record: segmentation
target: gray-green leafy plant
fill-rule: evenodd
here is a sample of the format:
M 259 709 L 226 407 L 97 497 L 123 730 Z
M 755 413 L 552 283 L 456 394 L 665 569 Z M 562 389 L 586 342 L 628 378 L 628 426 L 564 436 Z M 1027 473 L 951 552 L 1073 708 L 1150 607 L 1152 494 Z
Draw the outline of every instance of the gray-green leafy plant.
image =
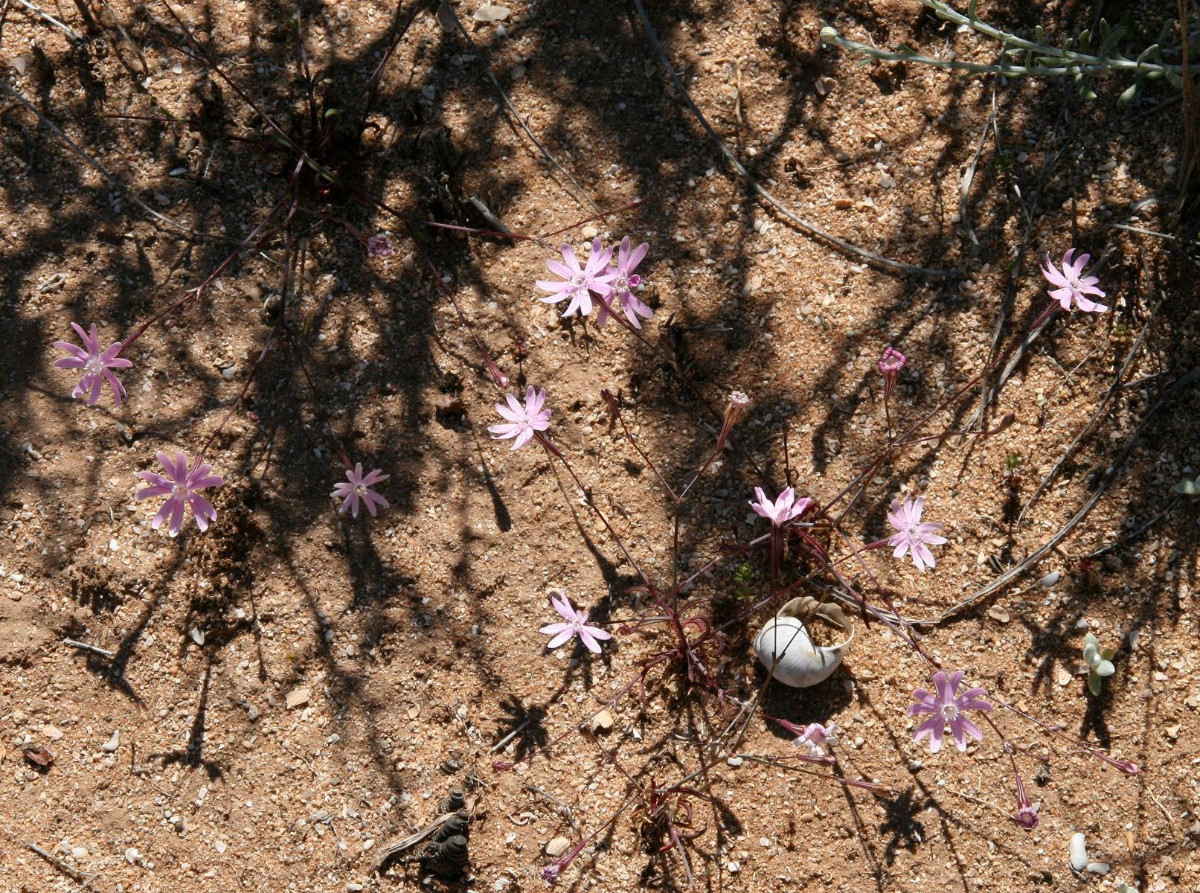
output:
M 1086 75 L 1113 71 L 1133 74 L 1134 82 L 1119 96 L 1122 103 L 1132 100 L 1145 81 L 1164 78 L 1177 88 L 1183 85 L 1183 65 L 1165 63 L 1162 43 L 1174 28 L 1170 23 L 1164 26 L 1158 40 L 1132 58 L 1124 54 L 1118 47 L 1131 36 L 1124 25 L 1113 26 L 1101 18 L 1095 34 L 1086 30 L 1076 38 L 1067 38 L 1060 48 L 1048 43 L 1045 31 L 1040 25 L 1035 27 L 1033 41 L 986 23 L 975 14 L 977 0 L 971 0 L 964 14 L 941 0 L 922 0 L 939 18 L 969 29 L 1002 45 L 1004 59 L 996 64 L 982 64 L 924 56 L 903 45 L 893 52 L 843 37 L 829 24 L 821 29 L 821 43 L 836 46 L 861 56 L 887 61 L 903 61 L 978 74 L 994 74 L 1009 78 L 1038 77 L 1073 77 L 1086 98 L 1096 98 L 1084 80 Z

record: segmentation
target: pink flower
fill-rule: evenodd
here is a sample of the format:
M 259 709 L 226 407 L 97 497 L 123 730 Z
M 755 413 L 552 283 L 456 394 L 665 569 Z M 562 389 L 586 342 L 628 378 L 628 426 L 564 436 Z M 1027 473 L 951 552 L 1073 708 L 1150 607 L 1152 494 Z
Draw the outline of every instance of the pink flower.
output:
M 357 518 L 360 507 L 360 500 L 365 504 L 372 517 L 377 516 L 377 507 L 387 508 L 389 504 L 387 499 L 369 488 L 390 478 L 390 475 L 384 474 L 377 468 L 364 476 L 361 463 L 356 463 L 355 469 L 346 471 L 347 481 L 337 483 L 329 496 L 344 500 L 338 512 L 343 514 L 349 509 L 353 518 Z
M 797 501 L 794 488 L 790 487 L 786 488 L 774 502 L 766 498 L 765 494 L 761 487 L 755 487 L 757 501 L 749 501 L 750 505 L 757 514 L 772 521 L 775 526 L 781 527 L 793 519 L 802 515 L 813 502 L 810 498 L 802 498 Z
M 185 508 L 192 514 L 202 533 L 217 516 L 216 510 L 208 500 L 198 495 L 197 491 L 223 484 L 223 478 L 211 473 L 211 466 L 198 460 L 195 468 L 189 471 L 187 458 L 184 452 L 178 452 L 173 461 L 165 452 L 157 452 L 155 456 L 166 472 L 166 476 L 150 471 L 137 472 L 136 476 L 148 482 L 149 486 L 138 491 L 134 496 L 137 501 L 163 496 L 168 497 L 152 521 L 152 528 L 156 530 L 169 518 L 168 532 L 171 537 L 177 536 L 182 528 Z
M 985 693 L 984 688 L 973 688 L 960 695 L 955 694 L 966 671 L 955 671 L 948 677 L 940 670 L 933 675 L 936 695 L 919 688 L 913 692 L 913 698 L 918 702 L 908 707 L 908 715 L 933 714 L 930 718 L 919 725 L 913 732 L 913 740 L 917 741 L 929 734 L 931 752 L 936 753 L 940 750 L 945 727 L 948 723 L 959 751 L 966 751 L 968 735 L 981 742 L 983 735 L 979 728 L 963 714 L 967 710 L 991 711 L 992 705 L 981 698 Z
M 83 348 L 70 342 L 62 341 L 55 342 L 54 346 L 71 355 L 54 361 L 54 367 L 83 369 L 84 373 L 71 394 L 76 398 L 88 393 L 87 405 L 92 406 L 98 402 L 104 382 L 108 383 L 113 393 L 115 407 L 119 407 L 126 394 L 125 388 L 110 369 L 132 367 L 132 362 L 118 356 L 123 344 L 117 341 L 101 352 L 96 324 L 92 324 L 89 336 L 78 323 L 70 323 L 83 342 Z
M 491 426 L 487 429 L 493 434 L 494 439 L 516 438 L 511 449 L 516 450 L 532 439 L 535 431 L 544 431 L 548 429 L 551 410 L 542 408 L 546 398 L 546 390 L 527 386 L 524 409 L 512 394 L 506 394 L 507 407 L 503 404 L 495 404 L 495 409 L 508 422 Z
M 541 628 L 540 632 L 553 637 L 546 647 L 553 649 L 558 647 L 577 635 L 586 647 L 594 653 L 600 653 L 601 647 L 598 640 L 608 640 L 612 638 L 611 634 L 600 628 L 587 625 L 589 611 L 576 612 L 564 593 L 560 592 L 557 597 L 551 596 L 551 602 L 555 610 L 564 618 L 565 622 L 552 623 Z
M 810 756 L 817 758 L 825 757 L 827 753 L 826 747 L 838 744 L 838 735 L 841 730 L 833 721 L 826 726 L 818 723 L 809 724 L 793 742 L 793 746 L 807 748 Z
M 911 549 L 913 561 L 918 570 L 923 572 L 927 566 L 932 567 L 936 566 L 936 562 L 927 544 L 932 545 L 946 544 L 947 540 L 937 534 L 942 528 L 942 524 L 933 522 L 921 523 L 920 519 L 923 511 L 923 498 L 919 497 L 915 500 L 906 498 L 902 505 L 899 500 L 893 500 L 886 520 L 897 532 L 887 539 L 887 544 L 895 547 L 894 557 L 901 558 Z
M 878 368 L 881 374 L 886 377 L 897 375 L 906 364 L 907 360 L 906 356 L 888 345 L 885 349 L 878 363 Z
M 603 249 L 600 241 L 597 237 L 592 244 L 590 254 L 585 266 L 581 269 L 574 251 L 568 244 L 561 247 L 564 263 L 552 260 L 546 262 L 548 269 L 566 281 L 537 280 L 538 287 L 553 294 L 539 299 L 546 303 L 556 303 L 569 298 L 570 302 L 563 316 L 568 316 L 577 310 L 584 317 L 589 316 L 592 308 L 591 291 L 606 297 L 613 292 L 612 282 L 618 274 L 609 267 L 612 254 L 612 249 Z
M 615 306 L 617 301 L 630 324 L 635 328 L 642 328 L 638 316 L 649 319 L 655 312 L 634 295 L 633 290 L 641 284 L 642 278 L 632 272 L 644 258 L 648 250 L 648 243 L 644 243 L 631 250 L 629 237 L 624 237 L 619 247 L 617 257 L 614 263 L 615 279 L 612 285 L 610 303 Z M 609 315 L 607 309 L 601 304 L 598 314 L 597 325 L 602 328 L 606 323 Z
M 1064 254 L 1062 270 L 1057 269 L 1047 254 L 1046 264 L 1042 269 L 1043 276 L 1056 288 L 1048 291 L 1049 295 L 1060 303 L 1063 310 L 1070 312 L 1072 299 L 1083 312 L 1101 313 L 1109 310 L 1107 306 L 1092 301 L 1086 295 L 1104 297 L 1106 293 L 1097 287 L 1099 279 L 1094 276 L 1081 277 L 1081 273 L 1090 261 L 1090 255 L 1082 253 L 1077 260 L 1072 260 L 1076 249 L 1072 248 Z
M 367 241 L 367 248 L 370 256 L 388 256 L 393 253 L 393 247 L 387 233 L 379 233 L 370 237 Z

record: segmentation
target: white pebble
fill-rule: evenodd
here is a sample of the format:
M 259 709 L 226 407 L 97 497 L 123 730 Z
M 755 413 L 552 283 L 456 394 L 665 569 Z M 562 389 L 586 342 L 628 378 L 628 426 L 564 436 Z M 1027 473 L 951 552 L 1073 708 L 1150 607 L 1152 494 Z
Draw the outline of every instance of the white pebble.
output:
M 1087 856 L 1085 835 L 1081 832 L 1077 832 L 1070 838 L 1069 849 L 1070 864 L 1075 871 L 1083 871 L 1087 866 L 1089 861 Z
M 101 745 L 101 749 L 106 752 L 109 753 L 115 752 L 118 748 L 120 743 L 119 730 L 114 730 L 114 731 L 110 739 Z
M 1110 866 L 1108 863 L 1098 862 L 1089 862 L 1086 867 L 1086 870 L 1091 873 L 1099 875 L 1106 875 L 1110 870 Z

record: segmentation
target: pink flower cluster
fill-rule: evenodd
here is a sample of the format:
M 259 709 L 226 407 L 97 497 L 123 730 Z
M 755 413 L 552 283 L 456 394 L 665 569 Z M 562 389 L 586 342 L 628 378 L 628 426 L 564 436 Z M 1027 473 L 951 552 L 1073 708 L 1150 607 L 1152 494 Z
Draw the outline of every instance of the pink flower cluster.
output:
M 537 280 L 537 287 L 551 294 L 540 299 L 543 303 L 556 303 L 569 300 L 564 317 L 576 312 L 585 317 L 591 314 L 593 294 L 599 298 L 600 308 L 596 324 L 603 328 L 611 310 L 620 308 L 631 327 L 641 328 L 640 318 L 649 319 L 654 311 L 636 296 L 635 291 L 642 283 L 642 277 L 634 272 L 648 251 L 648 242 L 633 248 L 628 237 L 624 237 L 614 255 L 614 247 L 604 248 L 599 237 L 593 240 L 588 258 L 582 266 L 573 248 L 567 244 L 561 247 L 562 261 L 548 260 L 545 265 L 561 280 Z

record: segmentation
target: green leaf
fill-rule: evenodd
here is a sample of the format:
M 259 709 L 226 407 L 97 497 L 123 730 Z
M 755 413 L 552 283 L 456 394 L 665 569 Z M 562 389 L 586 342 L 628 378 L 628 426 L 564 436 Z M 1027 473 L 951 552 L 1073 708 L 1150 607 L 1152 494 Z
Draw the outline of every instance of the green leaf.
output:
M 1181 89 L 1183 85 L 1183 79 L 1177 72 L 1167 70 L 1164 74 L 1165 77 L 1170 84 L 1177 89 Z
M 1194 480 L 1184 479 L 1174 486 L 1174 491 L 1181 494 L 1190 496 L 1200 494 L 1200 479 Z
M 1137 57 L 1136 61 L 1139 65 L 1151 59 L 1155 58 L 1155 54 L 1159 52 L 1160 48 L 1157 44 L 1153 44 L 1148 47 Z
M 1036 43 L 1046 44 L 1046 34 L 1044 29 L 1040 24 L 1035 26 L 1034 38 Z
M 966 16 L 970 19 L 977 19 L 976 10 L 978 0 L 970 0 L 966 13 Z
M 1100 676 L 1089 670 L 1088 681 L 1088 686 L 1090 691 L 1094 696 L 1098 696 L 1101 694 L 1102 686 L 1102 681 Z
M 1125 105 L 1129 103 L 1135 98 L 1140 86 L 1140 79 L 1137 80 L 1121 93 L 1117 100 L 1119 105 Z

